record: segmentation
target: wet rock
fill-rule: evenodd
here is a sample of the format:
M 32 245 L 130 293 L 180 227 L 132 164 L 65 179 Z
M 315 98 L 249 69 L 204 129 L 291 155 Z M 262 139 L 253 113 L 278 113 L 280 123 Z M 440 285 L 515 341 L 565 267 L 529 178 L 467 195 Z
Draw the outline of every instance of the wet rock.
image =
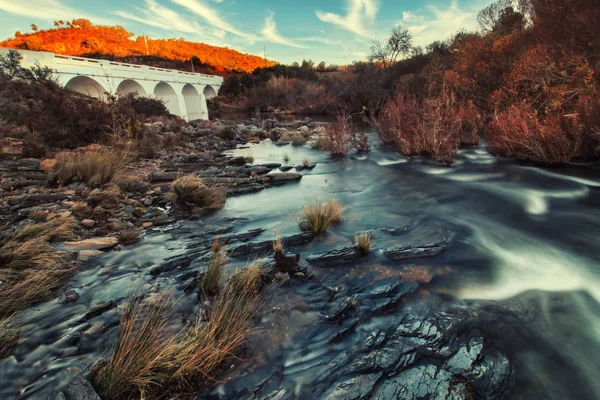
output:
M 117 305 L 115 302 L 111 301 L 109 302 L 103 302 L 91 307 L 85 315 L 84 318 L 85 320 L 89 320 L 99 316 L 112 309 L 116 307 Z
M 450 389 L 453 377 L 449 372 L 439 369 L 434 365 L 428 364 L 413 367 L 392 378 L 383 380 L 374 392 L 372 398 L 378 400 L 401 399 L 450 399 L 454 398 Z
M 367 374 L 350 377 L 335 383 L 326 391 L 322 398 L 330 400 L 356 400 L 367 399 L 372 391 L 374 386 L 381 377 L 383 373 L 379 373 Z M 386 399 L 390 399 L 393 397 L 389 397 Z
M 326 315 L 327 320 L 331 322 L 339 322 L 344 319 L 348 317 L 350 313 L 354 306 L 356 300 L 354 296 L 350 297 L 347 297 L 342 300 L 332 307 L 332 308 Z
M 249 170 L 257 175 L 264 175 L 270 172 L 271 170 L 272 169 L 262 166 L 254 166 L 250 168 L 249 169 Z
M 516 383 L 516 379 L 514 374 L 514 370 L 505 354 L 495 349 L 484 351 L 484 355 L 480 364 L 474 366 L 474 370 L 477 377 L 472 384 L 473 389 L 483 398 L 490 399 L 500 399 L 505 397 Z
M 95 226 L 96 223 L 97 222 L 91 219 L 85 219 L 81 221 L 81 224 L 85 227 L 90 228 Z
M 97 257 L 104 254 L 105 253 L 99 250 L 82 250 L 78 252 L 78 254 L 77 258 L 79 262 L 84 263 L 95 257 Z
M 455 355 L 446 362 L 445 369 L 454 374 L 465 374 L 470 371 L 471 371 L 475 362 L 479 357 L 483 349 L 483 338 L 478 332 L 474 332 L 468 343 L 463 343 Z
M 61 304 L 66 304 L 74 302 L 76 302 L 79 298 L 80 297 L 78 293 L 72 290 L 67 290 L 62 296 L 60 300 Z
M 384 254 L 389 258 L 396 261 L 412 258 L 430 257 L 438 255 L 449 247 L 449 243 L 445 241 L 442 242 L 425 244 L 417 244 L 401 245 L 386 249 L 383 250 Z
M 295 167 L 288 165 L 287 166 L 283 166 L 279 167 L 279 170 L 283 172 L 286 172 L 291 170 Z
M 268 163 L 257 165 L 258 166 L 262 166 L 271 169 L 276 169 L 281 167 L 281 165 L 280 163 L 270 162 L 272 163 Z
M 289 182 L 298 181 L 302 179 L 302 175 L 295 173 L 291 173 L 276 173 L 265 175 L 263 178 L 265 183 L 268 183 L 273 185 L 277 185 L 284 184 Z
M 355 246 L 345 246 L 335 249 L 331 250 L 325 253 L 319 254 L 314 254 L 306 258 L 307 261 L 315 266 L 320 267 L 335 266 L 337 265 L 351 263 L 357 260 L 361 256 Z
M 66 242 L 63 244 L 66 249 L 71 252 L 79 252 L 83 250 L 102 250 L 109 249 L 113 247 L 118 243 L 118 239 L 114 237 L 102 237 L 98 238 L 95 238 L 83 240 L 75 242 Z

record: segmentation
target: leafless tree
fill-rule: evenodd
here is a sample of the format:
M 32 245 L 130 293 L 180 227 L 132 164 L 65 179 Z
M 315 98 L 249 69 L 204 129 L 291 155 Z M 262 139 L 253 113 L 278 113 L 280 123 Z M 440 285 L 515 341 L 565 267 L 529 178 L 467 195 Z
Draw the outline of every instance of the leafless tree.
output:
M 386 40 L 374 40 L 371 47 L 371 54 L 368 59 L 372 62 L 380 62 L 385 69 L 397 62 L 402 56 L 406 56 L 410 54 L 413 48 L 412 45 L 412 36 L 409 31 L 401 26 L 397 26 L 392 31 L 390 37 Z

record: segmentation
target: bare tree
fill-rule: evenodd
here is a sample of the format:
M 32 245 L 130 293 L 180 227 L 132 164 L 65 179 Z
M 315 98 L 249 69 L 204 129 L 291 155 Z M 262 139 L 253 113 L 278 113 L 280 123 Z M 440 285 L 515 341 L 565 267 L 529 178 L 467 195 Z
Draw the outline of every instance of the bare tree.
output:
M 390 37 L 386 40 L 374 40 L 371 47 L 371 54 L 368 59 L 372 62 L 380 62 L 384 68 L 388 68 L 399 60 L 402 56 L 406 56 L 410 54 L 413 48 L 412 43 L 412 36 L 409 31 L 401 26 L 397 26 L 392 31 Z

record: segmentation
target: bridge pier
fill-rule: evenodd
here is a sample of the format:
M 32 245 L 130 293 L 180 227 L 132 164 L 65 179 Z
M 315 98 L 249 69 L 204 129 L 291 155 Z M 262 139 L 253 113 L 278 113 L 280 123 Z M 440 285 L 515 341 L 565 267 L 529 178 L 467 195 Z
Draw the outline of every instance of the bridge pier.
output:
M 110 95 L 122 96 L 132 93 L 147 97 L 155 97 L 163 100 L 171 113 L 187 120 L 202 119 L 209 119 L 206 100 L 216 97 L 219 89 L 223 83 L 223 77 L 172 70 L 140 65 L 128 64 L 109 61 L 59 55 L 46 52 L 38 52 L 18 50 L 24 56 L 22 66 L 29 67 L 38 64 L 52 68 L 59 84 L 81 93 L 104 100 Z M 0 54 L 5 54 L 10 50 L 0 48 Z

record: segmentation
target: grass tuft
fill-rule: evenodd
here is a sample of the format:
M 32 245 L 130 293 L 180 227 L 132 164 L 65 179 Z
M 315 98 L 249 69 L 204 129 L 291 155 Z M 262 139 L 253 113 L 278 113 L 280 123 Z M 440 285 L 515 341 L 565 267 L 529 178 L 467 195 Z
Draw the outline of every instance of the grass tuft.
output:
M 364 255 L 368 254 L 374 245 L 374 240 L 372 234 L 365 232 L 355 234 L 354 239 L 356 247 L 360 253 Z
M 291 137 L 291 142 L 293 146 L 301 146 L 305 144 L 306 144 L 307 140 L 301 133 L 294 133 Z
M 312 231 L 313 233 L 318 234 L 325 232 L 331 226 L 343 220 L 343 209 L 337 200 L 332 199 L 324 202 L 320 202 L 318 201 L 311 205 L 304 205 L 302 213 L 300 217 L 299 226 L 302 230 Z
M 248 154 L 244 156 L 244 158 L 245 162 L 249 164 L 253 164 L 254 162 L 254 157 L 252 155 Z
M 239 295 L 258 295 L 264 283 L 264 273 L 259 265 L 254 264 L 244 268 L 240 269 L 233 274 L 230 279 L 230 283 L 233 290 Z
M 0 359 L 6 357 L 18 339 L 19 335 L 19 330 L 15 327 L 13 322 L 10 317 L 8 318 L 0 318 Z
M 137 229 L 126 229 L 121 232 L 121 233 L 119 237 L 119 242 L 124 245 L 131 245 L 139 242 L 140 240 L 141 235 L 141 231 Z
M 193 206 L 208 210 L 215 210 L 222 207 L 226 198 L 226 189 L 219 187 L 209 187 L 198 177 L 189 175 L 180 178 L 175 181 L 171 185 L 176 197 L 175 198 L 180 205 L 189 207 Z
M 110 149 L 102 149 L 104 150 L 91 151 L 73 156 L 71 155 L 58 158 L 55 168 L 56 176 L 59 184 L 63 186 L 74 181 L 82 181 L 93 187 L 99 187 L 112 181 L 124 165 L 127 153 Z
M 208 295 L 213 295 L 217 293 L 219 289 L 219 285 L 225 268 L 227 255 L 222 245 L 217 237 L 214 241 L 212 245 L 208 263 L 207 271 L 203 276 L 199 283 L 199 287 L 202 292 Z
M 289 154 L 286 153 L 285 155 L 284 153 L 283 160 L 287 165 L 290 161 L 290 157 Z

